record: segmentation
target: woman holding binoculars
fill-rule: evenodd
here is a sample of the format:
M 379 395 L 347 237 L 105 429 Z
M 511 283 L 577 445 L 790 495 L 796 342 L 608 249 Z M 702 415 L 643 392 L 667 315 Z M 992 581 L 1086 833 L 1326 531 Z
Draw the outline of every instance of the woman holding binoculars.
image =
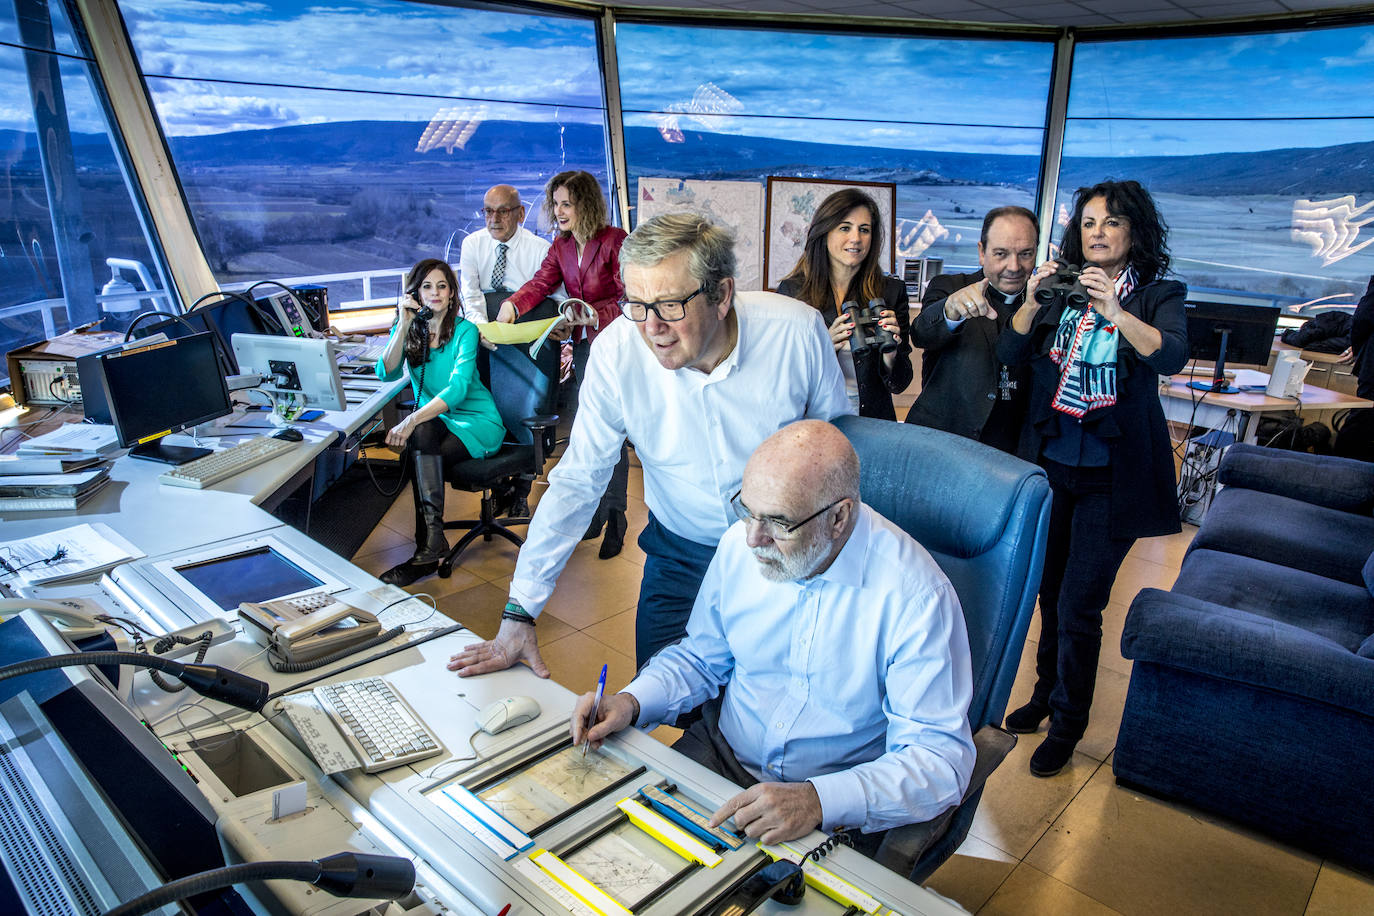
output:
M 1032 734 L 1048 717 L 1049 733 L 1028 764 L 1034 776 L 1053 776 L 1067 764 L 1088 723 L 1102 637 L 1102 615 L 1121 564 L 1136 539 L 1180 532 L 1172 447 L 1158 393 L 1158 376 L 1179 372 L 1188 360 L 1183 283 L 1163 278 L 1170 264 L 1165 227 L 1148 192 L 1135 181 L 1107 181 L 1076 192 L 1073 216 L 1063 238 L 1060 261 L 1043 263 L 1028 280 L 1026 300 L 998 341 L 998 356 L 1006 365 L 1030 364 L 1032 378 L 1029 410 L 1017 453 L 1045 468 L 1053 495 L 1043 576 L 1039 594 L 1041 629 L 1037 650 L 1037 680 L 1030 701 L 1005 717 L 1008 731 Z M 1077 264 L 1084 264 L 1075 284 L 1072 273 Z
M 891 394 L 904 391 L 913 379 L 909 339 L 909 305 L 905 285 L 896 278 L 884 275 L 879 265 L 883 231 L 877 206 L 870 196 L 856 189 L 845 189 L 829 195 L 816 210 L 808 230 L 803 254 L 789 275 L 780 282 L 777 291 L 807 303 L 818 310 L 827 323 L 851 400 L 862 416 L 896 420 Z M 870 337 L 878 340 L 868 346 Z

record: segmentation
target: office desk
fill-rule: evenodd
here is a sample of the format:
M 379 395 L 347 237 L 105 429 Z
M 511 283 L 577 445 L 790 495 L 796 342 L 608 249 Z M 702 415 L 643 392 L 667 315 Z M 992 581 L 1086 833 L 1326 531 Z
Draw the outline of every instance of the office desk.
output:
M 1296 410 L 1303 413 L 1374 407 L 1372 401 L 1307 384 L 1300 399 L 1270 397 L 1262 391 L 1221 394 L 1196 390 L 1186 387 L 1191 378 L 1185 375 L 1176 375 L 1168 378 L 1161 378 L 1160 393 L 1166 419 L 1174 422 L 1221 429 L 1233 412 L 1239 424 L 1238 441 L 1255 443 L 1258 422 L 1253 421 L 1256 416 L 1266 413 Z M 1200 373 L 1195 379 L 1202 380 Z
M 267 681 L 274 691 L 323 673 L 340 680 L 383 674 L 414 708 L 446 749 L 443 755 L 371 776 L 356 769 L 327 778 L 304 751 L 293 727 L 270 706 L 262 716 L 184 693 L 168 694 L 155 687 L 146 673 L 131 675 L 131 705 L 167 745 L 178 747 L 197 737 L 223 736 L 227 727 L 247 734 L 306 786 L 306 810 L 278 821 L 271 815 L 273 788 L 227 797 L 203 779 L 199 788 L 219 816 L 223 834 L 240 856 L 250 860 L 312 858 L 346 849 L 405 856 L 415 862 L 425 902 L 407 913 L 492 916 L 511 903 L 510 916 L 569 913 L 529 878 L 527 853 L 510 862 L 492 852 L 425 795 L 480 761 L 449 760 L 477 751 L 484 759 L 564 736 L 575 698 L 571 691 L 522 667 L 462 680 L 443 668 L 447 659 L 478 636 L 462 630 L 342 673 L 359 655 L 306 674 L 278 674 L 267 665 L 261 647 L 243 635 L 213 647 L 205 659 Z M 297 451 L 202 492 L 162 486 L 155 481 L 164 465 L 125 458 L 115 461 L 114 482 L 76 513 L 34 515 L 5 525 L 14 536 L 50 531 L 82 521 L 104 521 L 149 556 L 128 567 L 146 569 L 162 557 L 241 538 L 277 536 L 315 554 L 312 558 L 349 586 L 339 597 L 362 609 L 378 611 L 385 605 L 375 578 L 281 524 L 256 504 L 297 467 L 309 463 L 339 430 L 309 432 Z M 838 847 L 822 863 L 834 874 L 872 894 L 900 916 L 948 916 L 963 910 L 848 849 Z M 712 806 L 738 792 L 732 784 L 636 730 L 616 735 L 607 745 L 649 768 L 639 781 L 665 779 Z M 537 719 L 494 736 L 474 734 L 476 712 L 494 699 L 533 696 L 543 711 Z M 812 888 L 794 909 L 769 900 L 756 911 L 767 916 L 841 916 L 847 909 Z M 587 809 L 540 836 L 540 843 L 566 842 L 591 828 L 602 813 Z M 355 912 L 325 908 L 308 890 L 271 885 L 294 912 Z M 396 638 L 406 644 L 451 621 L 437 614 Z M 152 576 L 144 577 L 149 602 L 169 595 Z M 796 843 L 804 851 L 825 838 L 815 831 Z M 44 587 L 27 589 L 31 597 L 43 598 Z M 265 911 L 272 905 L 244 893 Z M 617 797 L 629 795 L 636 787 L 627 783 Z
M 3 513 L 6 539 L 27 537 L 84 522 L 104 522 L 151 555 L 263 530 L 281 523 L 268 512 L 312 475 L 316 459 L 330 447 L 357 432 L 388 405 L 407 383 L 404 379 L 384 384 L 365 402 L 342 412 L 328 412 L 316 423 L 298 425 L 305 438 L 293 450 L 201 491 L 162 485 L 156 478 L 169 468 L 165 464 L 121 456 L 112 461 L 110 482 L 76 511 Z M 246 429 L 217 441 L 228 443 L 272 432 Z M 195 444 L 188 434 L 166 437 L 170 444 Z
M 562 916 L 568 912 L 541 894 L 526 863 L 541 848 L 554 849 L 595 829 L 617 798 L 633 795 L 636 786 L 657 784 L 660 774 L 691 796 L 716 805 L 739 791 L 733 784 L 632 728 L 606 742 L 612 751 L 642 763 L 649 771 L 591 807 L 538 835 L 537 848 L 505 858 L 492 851 L 431 800 L 435 793 L 492 760 L 565 739 L 575 695 L 555 682 L 538 678 L 523 667 L 465 680 L 443 669 L 446 659 L 479 637 L 463 630 L 354 669 L 328 681 L 381 675 L 409 701 L 444 747 L 446 754 L 370 776 L 354 769 L 325 779 L 303 753 L 294 729 L 270 706 L 263 711 L 278 728 L 252 728 L 256 741 L 305 778 L 317 825 L 334 814 L 319 815 L 326 806 L 337 813 L 339 846 L 356 830 L 379 851 L 413 856 L 425 881 L 456 888 L 475 913 L 494 914 L 510 903 L 510 915 L 540 913 Z M 883 913 L 940 916 L 962 912 L 956 905 L 903 879 L 848 848 L 832 850 L 823 865 L 893 908 Z M 260 718 L 203 701 L 180 720 L 168 714 L 189 700 L 154 690 L 140 674 L 134 698 L 143 714 L 157 724 L 158 737 L 175 750 L 187 749 L 191 738 L 221 737 L 225 726 L 213 713 L 224 714 L 239 729 L 251 728 Z M 324 842 L 308 823 L 274 832 L 260 821 L 270 808 L 270 798 L 220 799 L 206 792 L 222 819 L 242 822 L 230 835 L 262 844 L 262 854 L 282 859 L 300 855 L 295 834 L 315 832 L 314 843 Z M 490 702 L 512 695 L 532 696 L 543 710 L 538 718 L 494 736 L 475 732 L 475 712 Z M 260 660 L 258 646 L 243 639 L 216 648 L 210 660 L 266 680 L 274 692 L 311 676 L 277 674 Z M 795 909 L 769 901 L 756 911 L 762 914 L 796 913 L 800 916 L 839 916 L 847 910 L 811 888 Z M 825 837 L 815 831 L 795 844 L 809 850 Z M 476 752 L 479 760 L 444 762 Z M 656 912 L 677 904 L 663 899 Z M 745 854 L 751 854 L 755 842 L 746 841 Z M 194 769 L 196 760 L 183 754 L 183 759 Z

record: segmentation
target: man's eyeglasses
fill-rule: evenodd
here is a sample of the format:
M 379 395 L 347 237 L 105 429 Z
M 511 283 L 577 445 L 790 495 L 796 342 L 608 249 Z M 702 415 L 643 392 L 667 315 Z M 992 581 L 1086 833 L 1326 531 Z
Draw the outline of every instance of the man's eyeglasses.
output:
M 654 312 L 660 320 L 667 322 L 675 322 L 684 318 L 686 313 L 686 305 L 689 301 L 705 291 L 706 283 L 682 299 L 661 300 L 651 303 L 635 301 L 623 297 L 618 303 L 624 315 L 637 323 L 646 321 L 650 311 Z
M 503 207 L 494 209 L 485 207 L 477 211 L 477 215 L 488 219 L 497 216 L 505 217 L 518 211 L 522 207 L 516 206 L 514 207 Z
M 798 532 L 804 526 L 841 502 L 848 497 L 842 497 L 821 508 L 803 520 L 794 523 L 784 517 L 770 516 L 756 516 L 744 505 L 741 499 L 742 489 L 731 498 L 731 505 L 736 516 L 747 524 L 752 521 L 760 525 L 763 533 L 772 541 L 784 541 L 791 540 L 799 536 Z

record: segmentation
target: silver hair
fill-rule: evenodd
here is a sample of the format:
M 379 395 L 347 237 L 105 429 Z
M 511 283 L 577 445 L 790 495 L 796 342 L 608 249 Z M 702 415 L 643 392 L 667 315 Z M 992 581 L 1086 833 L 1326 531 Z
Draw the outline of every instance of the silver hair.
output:
M 620 252 L 622 275 L 626 266 L 651 267 L 684 249 L 689 251 L 689 270 L 694 279 L 705 287 L 706 300 L 714 306 L 721 301 L 720 281 L 735 276 L 736 265 L 733 233 L 695 214 L 666 214 L 644 221 L 625 239 Z

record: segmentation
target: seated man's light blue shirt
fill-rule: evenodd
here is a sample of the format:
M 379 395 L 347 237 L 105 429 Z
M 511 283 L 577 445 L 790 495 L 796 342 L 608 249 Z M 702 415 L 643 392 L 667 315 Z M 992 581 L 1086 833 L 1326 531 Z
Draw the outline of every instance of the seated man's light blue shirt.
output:
M 719 729 L 745 769 L 763 781 L 812 781 L 821 801 L 824 831 L 846 826 L 872 832 L 931 819 L 958 802 L 968 784 L 976 754 L 966 713 L 973 693 L 968 641 L 962 612 L 951 584 L 922 546 L 868 506 L 861 506 L 854 531 L 827 571 L 805 581 L 773 582 L 764 578 L 746 542 L 744 524 L 735 524 L 723 537 L 696 599 L 685 638 L 657 654 L 625 690 L 641 703 L 641 728 L 669 721 L 725 689 Z

